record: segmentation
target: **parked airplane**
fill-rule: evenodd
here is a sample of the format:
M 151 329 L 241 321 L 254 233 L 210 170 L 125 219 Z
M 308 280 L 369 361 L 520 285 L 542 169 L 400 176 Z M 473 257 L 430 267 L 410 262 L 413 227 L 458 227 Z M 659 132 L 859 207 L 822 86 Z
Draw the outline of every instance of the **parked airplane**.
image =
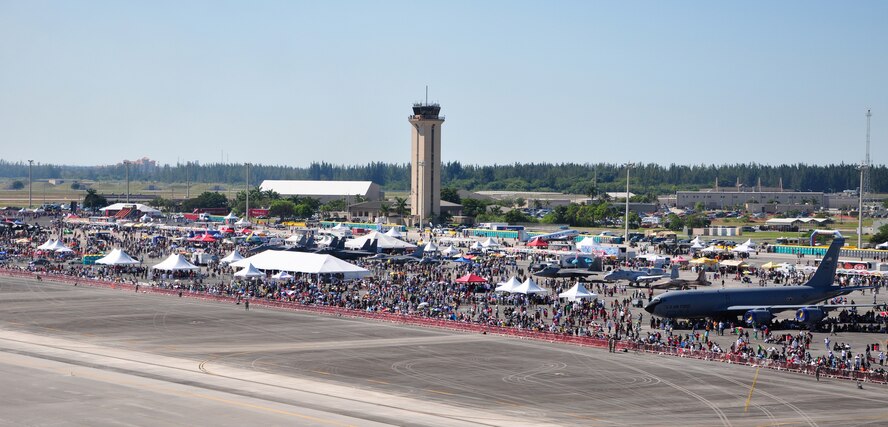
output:
M 623 269 L 615 270 L 604 276 L 603 280 L 608 281 L 614 281 L 625 280 L 633 285 L 642 284 L 646 284 L 662 278 L 666 277 L 664 270 L 660 268 L 645 268 L 637 270 L 625 270 Z M 678 269 L 672 269 L 672 278 L 678 278 Z
M 550 265 L 536 271 L 531 272 L 534 276 L 550 278 L 575 278 L 586 277 L 600 274 L 600 272 L 581 268 L 562 268 L 556 265 Z
M 692 289 L 701 286 L 710 286 L 711 284 L 706 278 L 704 269 L 701 269 L 696 279 L 688 280 L 690 279 L 682 279 L 678 277 L 678 271 L 677 267 L 673 267 L 670 278 L 664 279 L 650 285 L 651 288 L 662 289 Z
M 815 305 L 825 300 L 869 287 L 845 287 L 833 286 L 840 251 L 845 241 L 839 232 L 829 232 L 835 236 L 824 258 L 811 279 L 801 286 L 788 286 L 761 288 L 721 289 L 670 291 L 654 298 L 644 309 L 651 314 L 667 318 L 722 318 L 733 317 L 742 314 L 745 322 L 749 324 L 769 323 L 779 311 L 796 310 L 796 320 L 810 324 L 818 323 L 826 316 L 827 312 L 835 309 L 852 307 L 848 305 Z
M 412 254 L 396 255 L 390 255 L 381 253 L 367 258 L 368 260 L 389 262 L 396 263 L 421 262 L 423 259 L 423 254 L 424 250 L 423 246 L 418 246 Z
M 579 231 L 575 230 L 568 229 L 540 235 L 532 236 L 531 240 L 539 239 L 544 241 L 559 240 L 571 240 L 579 235 Z

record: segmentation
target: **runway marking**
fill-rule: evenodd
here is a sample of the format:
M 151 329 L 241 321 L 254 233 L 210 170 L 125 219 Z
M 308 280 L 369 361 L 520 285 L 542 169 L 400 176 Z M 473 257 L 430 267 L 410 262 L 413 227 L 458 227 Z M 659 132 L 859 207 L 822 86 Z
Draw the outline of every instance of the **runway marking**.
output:
M 318 373 L 319 374 L 328 375 L 332 375 L 332 374 L 328 372 L 313 370 L 309 370 L 312 372 Z
M 457 394 L 443 391 L 428 389 L 423 390 L 425 391 L 438 394 L 446 395 L 450 395 L 452 396 Z
M 756 385 L 758 375 L 759 375 L 760 368 L 759 366 L 756 370 L 754 377 L 745 405 L 744 412 L 748 412 L 748 408 Z
M 198 367 L 200 371 L 206 374 L 211 374 L 212 376 L 212 373 L 207 370 L 205 366 L 210 360 L 208 359 L 201 362 L 200 362 Z
M 389 382 L 378 380 L 371 379 L 367 379 L 368 382 L 371 382 L 381 384 L 390 384 Z
M 353 426 L 353 424 L 345 423 L 330 419 L 326 419 L 290 411 L 281 410 L 261 405 L 246 403 L 235 400 L 228 399 L 195 393 L 182 393 L 184 394 L 213 401 L 259 410 L 275 414 L 286 415 L 330 425 L 345 426 Z

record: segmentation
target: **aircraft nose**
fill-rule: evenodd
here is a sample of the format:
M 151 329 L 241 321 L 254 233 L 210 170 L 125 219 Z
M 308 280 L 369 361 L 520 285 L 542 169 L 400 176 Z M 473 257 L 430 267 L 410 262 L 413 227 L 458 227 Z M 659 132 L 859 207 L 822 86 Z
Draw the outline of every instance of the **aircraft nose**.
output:
M 653 300 L 644 307 L 644 310 L 648 312 L 649 313 L 653 314 L 656 306 L 660 304 L 660 300 Z

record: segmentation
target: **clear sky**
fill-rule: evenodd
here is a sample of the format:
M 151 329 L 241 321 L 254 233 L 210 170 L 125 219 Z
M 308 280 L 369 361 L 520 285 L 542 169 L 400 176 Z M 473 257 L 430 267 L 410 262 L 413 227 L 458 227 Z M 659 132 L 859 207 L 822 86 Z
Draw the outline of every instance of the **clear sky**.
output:
M 867 107 L 873 110 L 871 159 L 877 164 L 885 164 L 888 115 L 888 2 L 884 1 L 575 1 L 180 1 L 0 1 L 0 158 L 66 164 L 107 164 L 146 156 L 167 164 L 185 160 L 247 162 L 304 166 L 314 161 L 348 164 L 409 161 L 410 128 L 407 119 L 412 103 L 423 99 L 425 85 L 445 116 L 442 158 L 470 164 L 501 164 L 519 162 L 642 162 L 692 164 L 757 163 L 858 163 L 864 156 Z

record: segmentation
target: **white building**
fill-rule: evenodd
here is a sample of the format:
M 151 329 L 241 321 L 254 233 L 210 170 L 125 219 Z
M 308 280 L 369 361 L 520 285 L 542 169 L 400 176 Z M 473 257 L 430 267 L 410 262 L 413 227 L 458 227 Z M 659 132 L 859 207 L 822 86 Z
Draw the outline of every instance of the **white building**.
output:
M 382 195 L 379 185 L 369 181 L 322 181 L 300 180 L 264 180 L 260 186 L 260 190 L 265 191 L 272 190 L 285 197 L 292 196 L 311 197 L 319 200 L 324 203 L 334 200 L 345 200 L 349 203 L 354 203 L 358 201 L 355 196 L 359 196 L 365 200 L 380 200 Z

